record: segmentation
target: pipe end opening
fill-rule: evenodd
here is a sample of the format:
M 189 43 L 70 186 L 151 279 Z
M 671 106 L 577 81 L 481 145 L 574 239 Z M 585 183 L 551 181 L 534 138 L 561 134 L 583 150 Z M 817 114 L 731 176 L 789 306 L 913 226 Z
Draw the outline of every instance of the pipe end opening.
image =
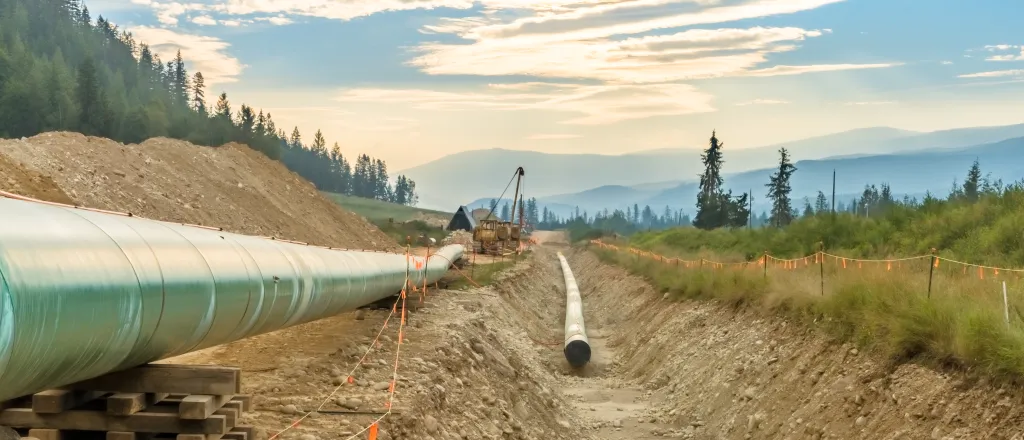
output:
M 576 368 L 582 367 L 590 361 L 591 357 L 591 348 L 587 342 L 580 340 L 574 340 L 565 346 L 564 351 L 565 356 L 570 365 Z

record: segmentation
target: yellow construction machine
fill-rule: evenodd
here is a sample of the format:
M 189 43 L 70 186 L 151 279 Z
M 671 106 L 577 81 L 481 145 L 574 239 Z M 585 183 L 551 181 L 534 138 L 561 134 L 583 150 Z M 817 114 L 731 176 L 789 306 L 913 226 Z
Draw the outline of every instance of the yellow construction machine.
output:
M 519 199 L 522 186 L 522 178 L 526 175 L 523 167 L 518 167 L 512 179 L 517 182 L 510 216 L 512 221 L 493 220 L 490 214 L 486 218 L 479 221 L 473 232 L 474 245 L 477 252 L 490 255 L 507 255 L 518 252 L 521 248 L 521 243 L 524 220 L 524 213 Z M 496 207 L 491 207 L 492 215 Z M 504 194 L 496 200 L 501 200 Z M 518 219 L 515 218 L 518 210 Z

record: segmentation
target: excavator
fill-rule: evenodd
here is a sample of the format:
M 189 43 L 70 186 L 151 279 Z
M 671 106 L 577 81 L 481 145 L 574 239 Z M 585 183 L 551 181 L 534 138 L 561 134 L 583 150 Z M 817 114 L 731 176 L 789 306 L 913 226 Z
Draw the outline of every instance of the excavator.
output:
M 496 206 L 492 206 L 489 215 L 478 223 L 473 232 L 474 247 L 478 253 L 497 256 L 503 256 L 521 252 L 525 226 L 525 213 L 520 200 L 523 178 L 525 174 L 523 167 L 518 167 L 513 177 L 502 194 L 497 200 L 502 200 L 514 180 L 516 184 L 510 221 L 494 220 L 493 215 Z M 518 220 L 515 218 L 518 210 Z

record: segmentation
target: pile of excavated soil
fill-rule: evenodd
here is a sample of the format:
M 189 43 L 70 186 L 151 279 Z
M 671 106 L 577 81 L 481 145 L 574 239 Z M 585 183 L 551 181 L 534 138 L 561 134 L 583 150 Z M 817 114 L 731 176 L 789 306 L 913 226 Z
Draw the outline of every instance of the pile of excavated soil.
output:
M 67 196 L 82 206 L 133 213 L 138 216 L 168 221 L 220 227 L 229 231 L 253 235 L 279 237 L 321 245 L 356 249 L 397 250 L 396 244 L 362 217 L 344 210 L 318 193 L 313 185 L 286 169 L 283 165 L 237 143 L 215 148 L 196 146 L 186 142 L 162 138 L 151 139 L 138 145 L 126 145 L 110 140 L 63 132 L 43 134 L 23 140 L 0 140 L 0 157 L 7 156 L 6 165 L 0 161 L 0 170 L 19 163 L 29 178 L 15 177 L 0 180 L 0 188 L 53 201 L 68 202 Z M 47 189 L 51 178 L 57 187 Z
M 68 204 L 75 203 L 49 176 L 29 170 L 0 154 L 0 188 L 6 191 L 42 200 Z
M 666 301 L 642 279 L 630 275 L 620 268 L 604 265 L 592 253 L 576 252 L 569 258 L 582 292 L 588 331 L 600 330 L 611 336 L 607 342 L 619 355 L 614 374 L 627 384 L 645 391 L 650 407 L 643 417 L 628 422 L 636 437 L 646 433 L 696 439 L 1023 439 L 1024 393 L 1019 388 L 975 382 L 958 373 L 941 373 L 912 363 L 889 368 L 869 353 L 829 341 L 824 332 L 757 311 L 737 311 L 715 303 L 699 302 L 677 303 Z

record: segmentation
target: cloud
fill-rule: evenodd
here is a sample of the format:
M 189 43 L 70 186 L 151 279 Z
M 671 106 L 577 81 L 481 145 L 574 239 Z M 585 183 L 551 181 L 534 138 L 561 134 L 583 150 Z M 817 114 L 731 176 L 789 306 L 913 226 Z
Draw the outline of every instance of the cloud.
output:
M 960 75 L 957 77 L 962 78 L 991 78 L 1014 77 L 1024 77 L 1024 69 L 1017 69 L 1013 70 L 990 71 Z
M 982 50 L 995 53 L 998 52 L 1010 52 L 996 55 L 992 55 L 986 58 L 986 61 L 1024 61 L 1024 46 L 1020 45 L 1004 44 L 998 44 L 994 45 L 985 45 Z
M 754 68 L 767 62 L 770 54 L 795 50 L 795 43 L 823 35 L 823 31 L 794 28 L 772 28 L 757 27 L 746 29 L 696 29 L 665 35 L 636 37 L 614 40 L 607 39 L 559 41 L 536 44 L 530 40 L 485 40 L 470 44 L 424 43 L 417 48 L 418 55 L 408 62 L 431 75 L 522 75 L 553 78 L 589 79 L 623 83 L 655 83 L 743 75 L 769 76 L 840 70 L 888 67 L 894 64 L 847 64 L 773 67 L 758 70 Z
M 577 134 L 535 134 L 525 138 L 528 140 L 562 140 L 580 138 L 584 136 Z
M 846 102 L 842 105 L 849 106 L 868 106 L 889 105 L 896 104 L 896 101 L 860 101 L 856 102 Z
M 294 23 L 293 19 L 283 16 L 275 16 L 273 17 L 261 17 L 254 19 L 257 21 L 264 21 L 274 25 L 281 26 L 288 25 Z
M 199 16 L 195 17 L 190 21 L 193 23 L 204 26 L 212 26 L 217 24 L 218 22 L 211 17 L 206 15 Z
M 945 61 L 941 61 L 940 64 L 945 65 L 952 65 L 953 63 L 952 61 L 944 60 Z
M 742 102 L 735 104 L 737 106 L 762 105 L 775 105 L 788 104 L 791 102 L 783 100 L 765 99 L 755 99 L 750 101 Z
M 238 59 L 231 56 L 226 52 L 230 44 L 217 38 L 177 32 L 169 29 L 142 26 L 129 29 L 140 41 L 145 41 L 153 52 L 165 60 L 173 59 L 179 49 L 192 71 L 201 71 L 208 85 L 212 84 L 236 82 L 245 67 Z
M 527 110 L 565 113 L 566 117 L 559 122 L 566 124 L 585 125 L 605 124 L 657 116 L 667 116 L 711 112 L 715 110 L 711 104 L 712 96 L 685 84 L 627 85 L 580 85 L 567 87 L 563 85 L 547 86 L 533 84 L 522 89 L 493 87 L 480 91 L 448 92 L 417 89 L 382 89 L 366 88 L 345 90 L 338 97 L 338 101 L 384 104 L 404 104 L 414 109 L 434 111 L 520 111 Z
M 230 16 L 246 16 L 245 20 L 222 20 L 221 23 L 251 24 L 256 15 L 273 15 L 263 20 L 278 25 L 291 23 L 289 16 L 306 16 L 342 20 L 349 20 L 382 12 L 421 9 L 451 8 L 466 9 L 473 7 L 474 0 L 273 0 L 207 0 L 203 3 L 182 3 L 178 0 L 132 0 L 132 2 L 152 8 L 159 21 L 166 26 L 176 25 L 180 16 L 189 11 L 201 11 Z

